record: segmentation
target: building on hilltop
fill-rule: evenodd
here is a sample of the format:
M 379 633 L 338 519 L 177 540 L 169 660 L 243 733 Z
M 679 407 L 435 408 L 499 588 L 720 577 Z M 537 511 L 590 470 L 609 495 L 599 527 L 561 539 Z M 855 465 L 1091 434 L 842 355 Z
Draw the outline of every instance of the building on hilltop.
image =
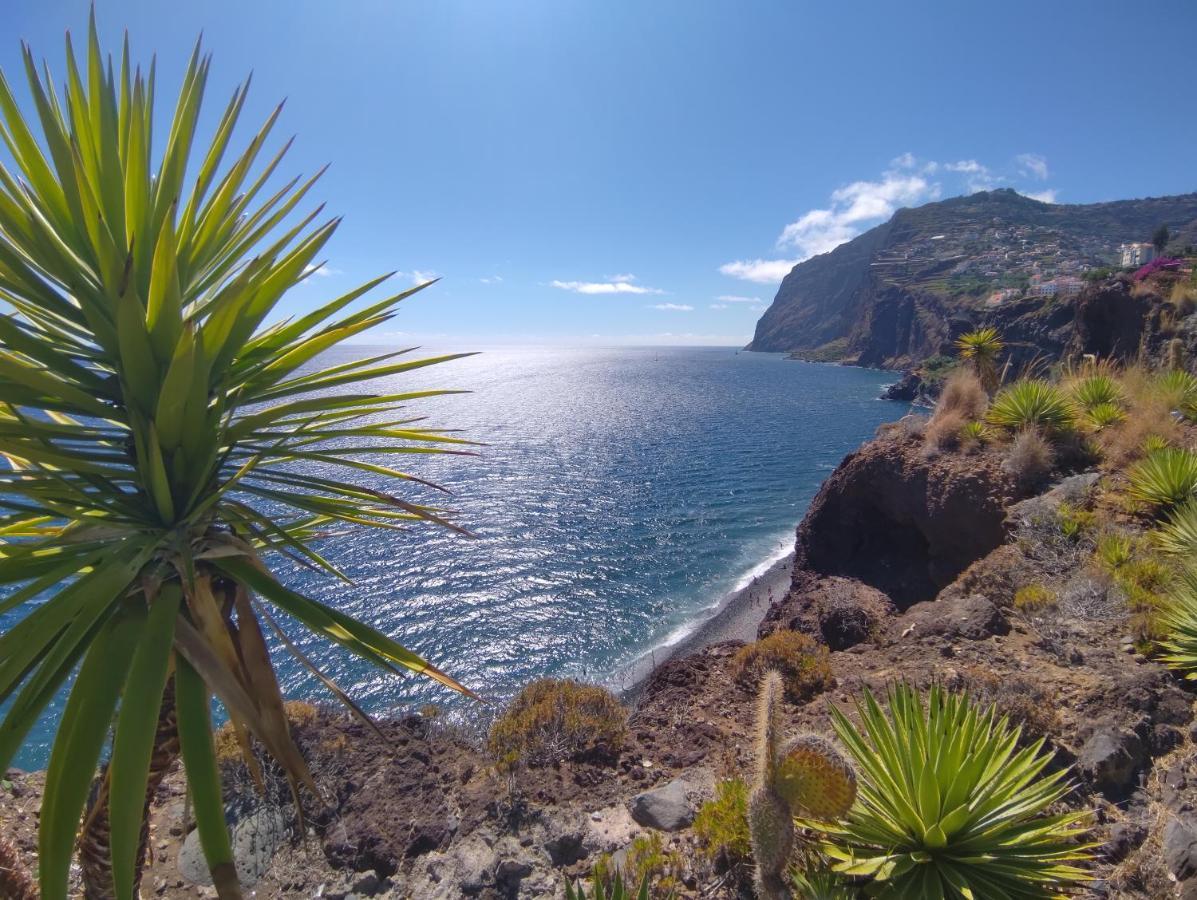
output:
M 1142 266 L 1154 259 L 1156 254 L 1154 246 L 1150 243 L 1137 242 L 1137 243 L 1122 244 L 1120 248 L 1121 258 L 1121 265 L 1125 268 Z

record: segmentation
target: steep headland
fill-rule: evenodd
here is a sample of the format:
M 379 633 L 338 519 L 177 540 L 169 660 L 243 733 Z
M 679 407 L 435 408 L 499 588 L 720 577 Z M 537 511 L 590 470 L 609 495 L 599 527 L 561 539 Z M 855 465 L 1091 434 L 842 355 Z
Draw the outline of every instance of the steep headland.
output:
M 1002 188 L 898 211 L 889 221 L 832 250 L 796 265 L 783 281 L 769 309 L 760 318 L 749 350 L 795 352 L 806 358 L 886 368 L 907 368 L 947 350 L 955 336 L 983 322 L 1049 335 L 1065 325 L 1060 299 L 1076 294 L 1080 274 L 1112 262 L 1120 244 L 1146 240 L 1159 224 L 1168 224 L 1178 247 L 1197 242 L 1197 194 L 1081 205 L 1047 204 Z

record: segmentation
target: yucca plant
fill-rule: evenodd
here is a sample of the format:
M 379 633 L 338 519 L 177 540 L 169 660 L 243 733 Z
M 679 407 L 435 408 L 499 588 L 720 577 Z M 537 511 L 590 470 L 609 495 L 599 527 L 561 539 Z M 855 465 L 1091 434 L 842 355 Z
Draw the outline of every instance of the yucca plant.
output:
M 956 345 L 962 357 L 969 360 L 986 391 L 991 395 L 996 389 L 999 381 L 997 363 L 1004 346 L 997 330 L 992 327 L 985 327 L 961 335 L 956 341 Z
M 1157 626 L 1163 634 L 1156 643 L 1161 652 L 1160 660 L 1189 680 L 1197 680 L 1197 572 L 1191 566 L 1185 568 L 1174 581 L 1165 603 L 1157 615 Z
M 984 443 L 989 437 L 989 430 L 984 422 L 975 421 L 965 422 L 960 431 L 961 439 L 967 442 Z
M 1183 369 L 1175 368 L 1166 371 L 1157 376 L 1154 381 L 1154 388 L 1164 399 L 1171 409 L 1180 413 L 1186 418 L 1191 419 L 1197 415 L 1197 377 Z
M 1070 430 L 1074 423 L 1074 411 L 1067 398 L 1059 388 L 1041 379 L 1024 379 L 1010 385 L 997 394 L 988 411 L 987 418 L 990 423 L 1014 431 L 1030 428 L 1040 428 L 1050 432 L 1062 432 Z
M 588 897 L 584 885 L 579 882 L 566 881 L 565 888 L 566 900 L 650 900 L 650 877 L 646 874 L 642 879 L 638 888 L 626 885 L 620 872 L 616 871 L 609 878 L 597 877 L 592 878 L 592 892 Z
M 1197 559 L 1197 499 L 1190 498 L 1168 512 L 1165 520 L 1151 535 L 1152 542 L 1162 551 L 1182 558 Z
M 1072 387 L 1071 394 L 1078 406 L 1085 410 L 1091 410 L 1098 406 L 1109 405 L 1120 407 L 1124 404 L 1125 398 L 1122 390 L 1118 382 L 1112 375 L 1102 372 L 1098 372 L 1084 377 Z
M 856 762 L 862 777 L 857 804 L 842 826 L 827 826 L 831 838 L 827 850 L 841 874 L 872 877 L 878 896 L 899 898 L 974 897 L 1047 898 L 1087 880 L 1082 864 L 1089 856 L 1087 845 L 1081 844 L 1083 812 L 1048 815 L 1047 810 L 1071 790 L 1064 771 L 1046 772 L 1052 756 L 1042 752 L 1043 739 L 1019 750 L 1020 730 L 997 716 L 993 707 L 982 708 L 967 696 L 932 687 L 925 702 L 914 687 L 901 683 L 890 687 L 886 710 L 867 689 L 857 705 L 862 727 L 858 728 L 838 709 L 832 709 L 834 728 Z
M 1169 447 L 1151 453 L 1131 467 L 1127 474 L 1129 482 L 1128 493 L 1137 500 L 1159 507 L 1168 508 L 1179 504 L 1192 497 L 1197 489 L 1197 453 L 1187 449 Z
M 1083 414 L 1084 421 L 1097 432 L 1126 420 L 1126 414 L 1120 406 L 1114 403 L 1104 402 L 1084 409 Z
M 147 800 L 180 748 L 194 816 L 220 898 L 239 897 L 213 749 L 209 697 L 219 697 L 247 754 L 251 735 L 280 763 L 296 791 L 315 785 L 291 736 L 263 632 L 283 617 L 391 672 L 411 669 L 464 692 L 464 687 L 382 633 L 285 586 L 271 575 L 263 556 L 273 550 L 342 578 L 312 543 L 347 524 L 393 528 L 418 521 L 450 525 L 436 509 L 400 498 L 388 487 L 419 481 L 382 464 L 389 455 L 456 451 L 459 439 L 416 426 L 404 403 L 445 391 L 428 390 L 381 394 L 362 383 L 454 358 L 402 359 L 400 353 L 321 366 L 320 353 L 389 319 L 410 290 L 348 309 L 385 278 L 375 279 L 296 319 L 271 319 L 282 296 L 314 269 L 339 220 L 315 224 L 320 209 L 290 219 L 319 176 L 265 190 L 287 147 L 257 165 L 279 113 L 277 109 L 222 170 L 248 86 L 237 87 L 207 144 L 198 141 L 197 124 L 211 59 L 194 50 L 160 156 L 154 153 L 155 76 L 131 68 L 127 40 L 117 69 L 101 52 L 93 19 L 81 68 L 67 38 L 65 95 L 60 97 L 27 48 L 23 52 L 38 136 L 0 75 L 0 133 L 17 168 L 0 168 L 0 296 L 9 311 L 0 317 L 0 447 L 9 467 L 0 476 L 0 613 L 25 612 L 0 639 L 0 772 L 6 767 L 49 702 L 75 674 L 49 760 L 40 819 L 38 870 L 43 900 L 65 899 L 72 854 L 86 805 L 79 851 L 88 898 L 135 897 L 145 853 Z M 93 789 L 93 776 L 111 737 L 111 753 Z

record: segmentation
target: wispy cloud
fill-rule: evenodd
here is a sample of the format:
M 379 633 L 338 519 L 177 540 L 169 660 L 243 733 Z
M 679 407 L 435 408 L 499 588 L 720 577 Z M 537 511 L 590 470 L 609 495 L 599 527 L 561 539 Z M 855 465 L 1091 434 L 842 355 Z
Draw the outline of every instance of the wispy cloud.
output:
M 479 280 L 482 284 L 490 285 L 502 283 L 504 279 L 498 274 L 491 276 L 480 277 Z
M 728 304 L 722 303 L 714 303 L 709 305 L 709 308 L 713 310 L 721 310 L 729 308 Z
M 775 244 L 783 257 L 737 260 L 720 265 L 719 271 L 725 275 L 761 284 L 774 284 L 782 280 L 797 263 L 829 251 L 891 217 L 900 207 L 917 205 L 949 195 L 989 190 L 1012 181 L 1015 175 L 1042 181 L 1048 177 L 1047 159 L 1037 154 L 1021 154 L 1015 158 L 1013 169 L 997 170 L 975 159 L 969 158 L 946 162 L 921 159 L 908 152 L 895 157 L 878 178 L 853 182 L 833 190 L 827 206 L 810 210 L 784 227 Z M 1055 202 L 1055 191 L 1048 189 L 1025 195 L 1048 202 Z
M 1020 167 L 1020 173 L 1025 177 L 1034 177 L 1040 180 L 1046 180 L 1049 176 L 1048 166 L 1045 157 L 1039 154 L 1029 153 L 1023 153 L 1016 156 L 1016 161 Z
M 414 269 L 409 271 L 400 271 L 396 273 L 401 277 L 408 278 L 412 284 L 417 285 L 442 277 L 438 272 L 431 270 Z
M 742 303 L 759 304 L 762 300 L 758 297 L 750 297 L 738 295 L 725 295 L 717 296 L 715 299 L 724 303 Z
M 763 284 L 774 284 L 781 281 L 801 259 L 758 259 L 749 260 L 738 260 L 721 265 L 719 269 L 721 273 L 732 277 Z
M 323 263 L 321 264 L 310 264 L 305 267 L 302 273 L 305 277 L 310 274 L 314 274 L 320 277 L 326 277 L 343 274 L 341 270 L 333 268 Z
M 664 311 L 683 312 L 690 312 L 694 310 L 693 306 L 685 304 L 665 303 L 650 305 L 648 308 Z
M 1057 202 L 1058 192 L 1056 189 L 1047 189 L 1037 192 L 1019 191 L 1026 197 L 1046 203 L 1053 204 Z
M 590 295 L 611 294 L 658 295 L 666 293 L 662 290 L 634 283 L 637 278 L 631 274 L 622 274 L 610 277 L 605 281 L 595 282 L 553 280 L 549 283 L 552 287 L 577 293 Z

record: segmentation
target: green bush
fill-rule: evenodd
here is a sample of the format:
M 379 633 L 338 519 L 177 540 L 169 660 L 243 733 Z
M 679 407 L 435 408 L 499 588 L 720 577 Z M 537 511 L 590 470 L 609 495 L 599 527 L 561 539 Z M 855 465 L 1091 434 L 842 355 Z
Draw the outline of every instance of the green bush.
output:
M 1172 369 L 1157 376 L 1153 386 L 1171 409 L 1179 411 L 1187 418 L 1192 418 L 1197 405 L 1197 377 L 1182 369 Z
M 1014 607 L 1021 612 L 1028 613 L 1034 613 L 1056 605 L 1057 598 L 1055 593 L 1040 583 L 1032 583 L 1019 588 L 1014 595 Z
M 1152 535 L 1153 542 L 1163 552 L 1190 558 L 1197 558 L 1197 499 L 1189 499 L 1169 512 L 1166 520 Z
M 1084 410 L 1083 415 L 1084 421 L 1094 429 L 1099 431 L 1114 425 L 1118 424 L 1126 419 L 1126 413 L 1120 406 L 1113 403 L 1099 403 Z
M 1159 622 L 1161 637 L 1156 641 L 1162 653 L 1160 659 L 1171 668 L 1181 673 L 1189 680 L 1197 680 L 1197 573 L 1191 568 L 1186 568 L 1177 580 L 1161 610 Z
M 626 736 L 626 711 L 613 694 L 602 687 L 582 684 L 572 680 L 541 679 L 526 686 L 491 727 L 488 746 L 493 756 L 500 760 L 517 760 L 532 766 L 545 765 L 594 751 L 605 753 L 618 752 Z
M 961 429 L 961 438 L 967 443 L 982 443 L 989 439 L 989 430 L 984 422 L 976 421 L 965 423 Z
M 1072 397 L 1079 407 L 1085 410 L 1091 410 L 1098 406 L 1109 405 L 1120 408 L 1124 403 L 1124 396 L 1121 388 L 1116 379 L 1112 376 L 1103 372 L 1099 372 L 1083 378 L 1072 387 Z
M 1128 473 L 1130 495 L 1140 501 L 1160 507 L 1168 508 L 1179 504 L 1192 497 L 1197 487 L 1197 454 L 1187 449 L 1169 447 L 1152 453 L 1131 467 Z
M 1103 535 L 1098 539 L 1095 555 L 1102 568 L 1113 575 L 1132 560 L 1136 543 L 1129 535 L 1119 532 L 1111 532 Z
M 611 856 L 607 854 L 602 855 L 594 865 L 591 879 L 595 892 L 595 900 L 600 900 L 603 895 L 598 893 L 600 886 L 608 886 L 607 900 L 616 900 L 620 895 L 609 892 L 614 888 L 623 885 L 640 885 L 636 900 L 645 900 L 650 897 L 666 900 L 675 896 L 685 862 L 678 852 L 666 850 L 660 831 L 648 831 L 636 837 L 628 848 L 622 866 L 616 866 Z
M 706 855 L 713 859 L 721 856 L 730 863 L 748 860 L 752 856 L 747 816 L 748 788 L 746 782 L 736 777 L 718 782 L 713 799 L 702 804 L 693 823 L 694 832 L 703 844 Z
M 1095 524 L 1096 516 L 1092 511 L 1078 508 L 1066 502 L 1061 502 L 1056 513 L 1058 526 L 1062 535 L 1071 540 L 1077 540 Z
M 1074 414 L 1071 404 L 1059 388 L 1041 379 L 1025 379 L 1016 382 L 999 392 L 990 407 L 987 418 L 990 423 L 1014 431 L 1032 428 L 1040 428 L 1050 432 L 1066 432 L 1074 426 Z
M 796 631 L 782 630 L 741 648 L 733 659 L 732 670 L 737 681 L 747 688 L 755 688 L 766 672 L 773 670 L 781 674 L 786 698 L 793 703 L 804 703 L 834 684 L 828 649 L 808 636 Z
M 617 871 L 608 877 L 591 876 L 592 893 L 588 896 L 583 885 L 579 882 L 567 881 L 565 885 L 566 900 L 634 900 L 650 900 L 650 880 L 646 877 L 641 880 L 638 888 L 628 887 L 620 873 Z
M 1047 814 L 1070 790 L 1065 771 L 1044 772 L 1053 758 L 1042 750 L 1042 740 L 1015 751 L 1020 732 L 995 715 L 994 707 L 981 708 L 965 694 L 953 694 L 933 685 L 925 703 L 913 686 L 898 684 L 890 687 L 886 711 L 867 689 L 857 706 L 861 723 L 859 730 L 839 709 L 831 709 L 836 731 L 856 762 L 862 776 L 857 805 L 842 828 L 829 828 L 828 854 L 837 861 L 836 870 L 848 875 L 873 877 L 885 897 L 1052 897 L 1089 879 L 1082 865 L 1091 855 L 1079 841 L 1086 812 Z

